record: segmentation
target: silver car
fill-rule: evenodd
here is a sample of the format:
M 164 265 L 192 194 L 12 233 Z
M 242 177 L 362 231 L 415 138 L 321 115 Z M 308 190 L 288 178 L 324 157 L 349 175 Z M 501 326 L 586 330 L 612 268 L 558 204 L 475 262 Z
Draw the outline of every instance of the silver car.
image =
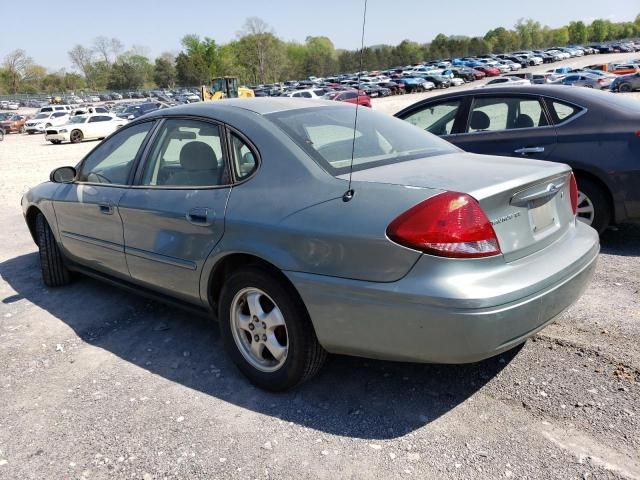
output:
M 355 105 L 303 99 L 261 98 L 194 104 L 156 111 L 123 127 L 89 153 L 77 166 L 54 169 L 49 181 L 33 188 L 21 200 L 26 221 L 40 252 L 42 275 L 46 286 L 62 286 L 71 280 L 70 272 L 81 272 L 198 309 L 219 319 L 223 342 L 232 359 L 254 384 L 266 389 L 283 391 L 311 377 L 319 370 L 328 352 L 400 361 L 460 363 L 481 360 L 520 345 L 577 300 L 593 273 L 599 248 L 597 233 L 576 219 L 577 189 L 571 170 L 564 164 L 469 154 L 409 123 L 361 107 L 354 130 Z

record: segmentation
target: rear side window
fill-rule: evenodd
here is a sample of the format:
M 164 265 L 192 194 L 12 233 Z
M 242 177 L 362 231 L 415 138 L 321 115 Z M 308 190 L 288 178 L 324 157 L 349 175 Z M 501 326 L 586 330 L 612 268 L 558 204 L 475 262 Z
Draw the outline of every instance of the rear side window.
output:
M 523 97 L 490 97 L 488 98 L 478 98 L 474 99 L 469 122 L 468 132 L 508 130 L 539 127 L 549 125 L 541 103 L 537 98 Z
M 234 169 L 237 180 L 242 180 L 250 176 L 254 172 L 257 167 L 257 160 L 255 155 L 251 148 L 240 138 L 236 134 L 231 134 L 231 141 Z
M 573 105 L 555 100 L 549 102 L 551 106 L 551 112 L 555 119 L 555 123 L 563 122 L 571 118 L 581 111 L 581 108 Z

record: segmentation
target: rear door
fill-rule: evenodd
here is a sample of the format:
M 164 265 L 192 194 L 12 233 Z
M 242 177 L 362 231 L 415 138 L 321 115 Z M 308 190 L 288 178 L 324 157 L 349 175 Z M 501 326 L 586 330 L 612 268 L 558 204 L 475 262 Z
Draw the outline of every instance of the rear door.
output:
M 218 124 L 202 120 L 174 118 L 165 120 L 158 129 L 153 142 L 147 149 L 146 158 L 138 170 L 134 187 L 126 192 L 118 206 L 123 222 L 126 259 L 132 279 L 188 301 L 200 301 L 199 282 L 204 262 L 223 235 L 226 205 L 231 188 L 224 129 Z
M 550 121 L 546 107 L 540 97 L 533 95 L 497 94 L 495 95 L 475 95 L 472 99 L 463 133 L 455 136 L 449 140 L 462 149 L 473 153 L 530 158 L 543 160 L 549 158 L 558 142 L 555 128 Z

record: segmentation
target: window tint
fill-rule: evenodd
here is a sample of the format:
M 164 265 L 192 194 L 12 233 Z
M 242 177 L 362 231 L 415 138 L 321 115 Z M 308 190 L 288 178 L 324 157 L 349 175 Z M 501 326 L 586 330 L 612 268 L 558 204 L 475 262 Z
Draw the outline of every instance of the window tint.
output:
M 236 177 L 241 180 L 250 176 L 257 167 L 257 161 L 254 153 L 245 142 L 234 134 L 232 134 L 231 139 L 232 151 L 233 149 L 234 166 Z
M 354 128 L 354 112 L 350 107 L 320 107 L 291 110 L 265 115 L 287 133 L 309 156 L 317 161 L 325 170 L 334 175 L 341 175 L 349 172 L 352 156 Z M 457 148 L 433 135 L 420 130 L 406 122 L 368 109 L 363 109 L 358 112 L 358 119 L 353 157 L 353 167 L 354 171 L 436 155 L 457 152 Z
M 461 104 L 461 100 L 457 100 L 429 106 L 420 111 L 413 113 L 409 116 L 404 118 L 408 122 L 431 133 L 438 135 L 448 135 L 452 133 L 454 123 L 456 116 Z
M 179 187 L 224 185 L 229 183 L 220 135 L 220 128 L 214 124 L 200 121 L 175 119 L 165 121 L 158 133 L 156 141 L 147 162 L 143 176 L 142 184 L 152 186 L 172 186 Z
M 305 98 L 310 98 L 312 97 L 311 93 L 307 92 L 302 92 L 301 96 Z
M 128 176 L 141 145 L 152 127 L 152 121 L 134 126 L 121 131 L 94 149 L 84 161 L 79 174 L 79 181 L 122 185 L 126 183 Z
M 580 111 L 578 107 L 568 104 L 557 101 L 551 101 L 552 109 L 558 121 L 561 122 L 571 117 Z
M 89 119 L 89 122 L 99 122 L 110 121 L 111 119 L 111 117 L 107 116 L 94 116 Z
M 342 99 L 354 99 L 358 96 L 356 92 L 346 92 L 345 94 L 344 92 Z
M 539 99 L 511 97 L 502 98 L 491 97 L 489 98 L 478 98 L 474 99 L 469 121 L 468 132 L 487 131 L 494 131 L 514 129 L 538 127 L 548 125 L 547 119 Z

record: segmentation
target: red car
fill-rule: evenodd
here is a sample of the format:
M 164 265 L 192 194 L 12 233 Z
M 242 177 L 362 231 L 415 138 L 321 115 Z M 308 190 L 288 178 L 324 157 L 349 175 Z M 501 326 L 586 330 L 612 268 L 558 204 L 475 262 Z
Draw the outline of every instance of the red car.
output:
M 478 67 L 473 67 L 474 69 L 484 73 L 488 76 L 500 76 L 501 74 L 500 70 L 496 68 L 488 66 L 476 66 Z
M 347 91 L 342 91 L 336 92 L 328 97 L 332 100 L 346 102 L 354 104 L 357 104 L 368 107 L 372 107 L 371 100 L 367 95 L 362 92 L 358 92 L 355 90 L 349 90 Z
M 472 74 L 474 75 L 475 79 L 476 80 L 480 80 L 486 77 L 486 73 L 483 72 L 476 68 L 474 68 Z

